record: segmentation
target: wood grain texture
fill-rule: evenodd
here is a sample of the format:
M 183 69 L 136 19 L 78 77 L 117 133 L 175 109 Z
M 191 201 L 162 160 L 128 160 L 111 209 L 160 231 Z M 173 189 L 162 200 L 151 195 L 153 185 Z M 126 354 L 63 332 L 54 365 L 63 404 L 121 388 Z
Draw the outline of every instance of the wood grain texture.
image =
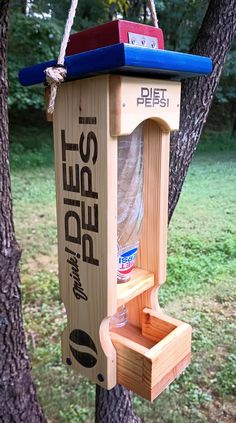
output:
M 129 322 L 134 325 L 140 327 L 142 326 L 142 313 L 144 308 L 148 307 L 157 311 L 159 308 L 157 295 L 159 286 L 166 281 L 167 240 L 168 202 L 169 146 L 169 133 L 163 132 L 154 120 L 147 120 L 144 126 L 144 215 L 139 250 L 136 262 L 138 267 L 154 273 L 154 280 L 156 288 L 150 288 L 141 294 L 130 300 L 127 305 L 129 316 Z
M 145 308 L 144 315 L 144 324 L 142 330 L 130 324 L 120 329 L 111 332 L 112 341 L 117 349 L 118 383 L 124 384 L 127 388 L 132 390 L 143 397 L 151 401 L 164 390 L 175 377 L 183 371 L 190 361 L 191 349 L 191 326 L 174 319 L 169 322 L 169 318 L 163 314 L 150 310 L 150 316 L 148 316 L 149 310 Z M 152 327 L 156 329 L 152 332 Z M 157 331 L 160 326 L 160 332 Z M 150 330 L 152 334 L 150 337 Z
M 164 315 L 159 308 L 157 298 L 158 288 L 166 279 L 166 267 L 168 195 L 169 133 L 170 126 L 176 124 L 169 110 L 170 102 L 179 100 L 179 83 L 159 85 L 155 94 L 150 94 L 152 99 L 164 100 L 165 115 L 156 107 L 150 112 L 151 106 L 143 115 L 130 102 L 143 87 L 150 93 L 154 93 L 152 85 L 145 87 L 146 81 L 133 78 L 106 75 L 63 84 L 59 89 L 54 118 L 54 137 L 55 145 L 60 285 L 62 298 L 67 310 L 68 324 L 62 336 L 64 362 L 103 387 L 110 389 L 118 382 L 146 398 L 153 399 L 157 392 L 161 392 L 178 370 L 183 368 L 190 353 L 191 329 L 188 325 Z M 121 108 L 127 106 L 131 110 L 125 123 L 126 129 L 132 132 L 134 124 L 139 124 L 144 119 L 148 119 L 144 125 L 144 216 L 137 265 L 129 282 L 117 285 L 117 136 L 110 129 L 120 124 L 119 132 L 124 130 L 124 112 Z M 109 331 L 109 317 L 116 313 L 117 307 L 127 302 L 129 324 L 121 329 Z M 179 106 L 170 107 L 178 114 Z M 125 96 L 130 103 L 122 103 Z M 116 357 L 119 362 L 116 369 Z
M 174 325 L 174 323 L 170 323 L 168 318 L 169 317 L 165 315 L 165 320 L 163 320 L 164 316 L 164 314 L 159 317 L 157 317 L 156 313 L 151 310 L 151 312 L 148 308 L 144 308 L 142 316 L 143 317 L 142 326 L 142 335 L 147 338 L 149 339 L 158 341 L 158 342 L 171 333 L 177 326 L 176 321 Z
M 147 271 L 139 268 L 134 268 L 131 274 L 131 278 L 128 282 L 122 283 L 117 284 L 117 303 L 118 307 L 130 301 L 139 295 L 144 292 L 149 288 L 154 286 L 154 277 L 153 273 Z
M 147 307 L 157 311 L 160 309 L 158 302 L 158 286 L 156 285 L 153 287 L 148 289 L 141 294 L 136 296 L 136 297 L 131 300 L 126 304 L 128 311 L 128 317 L 129 323 L 140 328 L 142 327 L 143 313 L 143 309 Z
M 110 99 L 111 119 L 111 136 L 119 136 L 129 134 L 142 122 L 148 119 L 154 119 L 162 130 L 166 131 L 175 130 L 179 128 L 180 106 L 180 97 L 181 83 L 176 81 L 172 81 L 144 78 L 138 78 L 127 76 L 116 76 L 111 76 L 110 89 L 111 95 Z
M 109 342 L 105 353 L 101 343 L 105 337 L 109 338 L 109 325 L 102 322 L 116 312 L 117 305 L 116 282 L 116 268 L 117 264 L 116 251 L 117 240 L 116 225 L 117 181 L 117 141 L 109 135 L 109 84 L 108 75 L 64 84 L 59 87 L 54 115 L 54 131 L 57 207 L 59 266 L 59 272 L 61 296 L 67 311 L 68 324 L 62 336 L 63 361 L 85 376 L 107 388 L 113 387 L 116 383 L 116 354 L 113 345 Z M 101 337 L 100 328 L 101 323 L 104 331 Z
M 144 133 L 144 213 L 142 233 L 141 235 L 139 252 L 137 260 L 137 266 L 141 268 L 146 269 L 154 273 L 155 283 L 159 285 L 165 281 L 166 277 L 167 241 L 168 202 L 168 175 L 169 153 L 169 133 L 163 133 L 156 123 L 149 119 L 145 124 Z

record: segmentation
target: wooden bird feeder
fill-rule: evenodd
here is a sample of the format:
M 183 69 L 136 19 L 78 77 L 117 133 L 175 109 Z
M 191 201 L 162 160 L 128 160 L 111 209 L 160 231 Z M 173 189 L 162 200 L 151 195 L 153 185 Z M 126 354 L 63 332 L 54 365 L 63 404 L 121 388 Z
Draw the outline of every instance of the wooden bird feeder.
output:
M 153 400 L 183 371 L 190 362 L 191 352 L 191 326 L 166 315 L 159 308 L 157 296 L 158 288 L 166 281 L 169 153 L 170 132 L 179 128 L 181 78 L 211 73 L 211 59 L 164 50 L 162 30 L 120 20 L 73 36 L 68 47 L 70 55 L 66 56 L 67 81 L 59 87 L 53 119 L 55 156 L 60 291 L 67 313 L 67 326 L 62 335 L 62 346 L 63 362 L 101 386 L 110 389 L 120 383 L 146 399 Z M 130 282 L 117 285 L 117 149 L 119 136 L 130 134 L 144 121 L 144 218 L 138 257 Z M 20 71 L 20 80 L 23 85 L 45 82 L 44 69 L 56 62 L 48 62 Z M 109 320 L 124 303 L 128 309 L 128 324 L 121 328 L 109 329 Z M 91 31 L 97 44 L 85 45 L 91 41 Z M 81 46 L 81 39 L 84 43 L 78 54 L 77 45 Z M 148 48 L 141 46 L 143 39 Z

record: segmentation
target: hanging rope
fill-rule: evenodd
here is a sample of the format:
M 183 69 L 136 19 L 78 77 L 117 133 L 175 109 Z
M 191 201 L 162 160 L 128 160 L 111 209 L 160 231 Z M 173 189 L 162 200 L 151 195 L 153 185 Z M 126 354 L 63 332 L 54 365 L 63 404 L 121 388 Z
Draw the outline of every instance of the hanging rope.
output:
M 57 65 L 53 66 L 54 67 L 49 67 L 45 70 L 47 83 L 50 85 L 50 95 L 48 107 L 48 113 L 52 114 L 54 111 L 55 102 L 57 91 L 57 86 L 63 82 L 66 76 L 67 72 L 64 63 L 66 49 L 70 34 L 74 19 L 78 3 L 78 0 L 72 0 L 70 9 L 68 15 L 63 37 L 60 48 L 59 57 L 58 55 Z
M 154 0 L 148 0 L 149 4 L 149 7 L 151 15 L 152 21 L 154 26 L 158 28 L 158 22 L 157 15 L 156 11 L 155 2 Z

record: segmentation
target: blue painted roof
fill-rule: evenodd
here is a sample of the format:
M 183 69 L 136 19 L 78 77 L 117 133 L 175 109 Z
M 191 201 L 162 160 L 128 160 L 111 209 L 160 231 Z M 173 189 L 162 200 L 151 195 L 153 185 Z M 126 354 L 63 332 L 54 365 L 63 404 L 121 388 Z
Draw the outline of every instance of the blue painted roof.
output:
M 67 68 L 67 75 L 66 80 L 72 80 L 103 73 L 113 73 L 140 74 L 145 75 L 152 74 L 152 77 L 162 77 L 178 80 L 189 77 L 209 74 L 212 70 L 212 61 L 207 57 L 200 56 L 164 50 L 149 49 L 135 46 L 128 44 L 117 44 L 90 51 L 65 57 L 65 65 Z M 27 86 L 36 84 L 45 83 L 45 69 L 56 64 L 56 60 L 53 60 L 22 69 L 19 73 L 19 80 L 22 85 Z

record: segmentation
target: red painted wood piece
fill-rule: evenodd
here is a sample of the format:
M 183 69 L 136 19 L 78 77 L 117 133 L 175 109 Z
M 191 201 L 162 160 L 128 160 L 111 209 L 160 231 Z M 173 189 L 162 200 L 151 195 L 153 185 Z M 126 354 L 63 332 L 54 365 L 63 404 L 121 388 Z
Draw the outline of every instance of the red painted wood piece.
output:
M 87 29 L 77 33 L 70 36 L 67 47 L 66 55 L 71 55 L 87 51 L 92 50 L 114 44 L 123 43 L 128 43 L 128 32 L 134 33 L 142 35 L 146 35 L 152 37 L 156 37 L 158 41 L 158 49 L 164 49 L 164 39 L 162 29 L 151 26 L 138 23 L 131 22 L 123 20 L 116 20 L 91 28 Z

